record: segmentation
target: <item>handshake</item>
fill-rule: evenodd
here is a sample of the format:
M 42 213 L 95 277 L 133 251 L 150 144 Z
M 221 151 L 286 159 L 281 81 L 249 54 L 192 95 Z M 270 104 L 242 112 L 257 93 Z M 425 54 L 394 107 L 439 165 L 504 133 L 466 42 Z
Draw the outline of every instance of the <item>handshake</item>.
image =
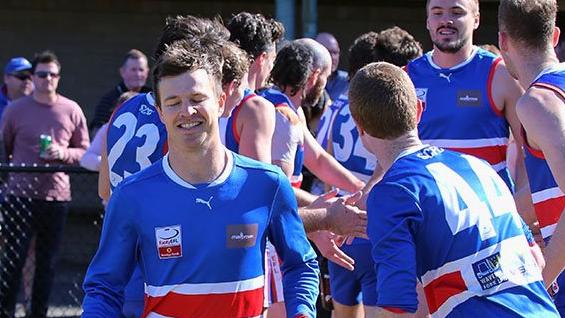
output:
M 364 208 L 364 198 L 363 193 L 359 191 L 351 195 L 342 197 L 336 197 L 339 190 L 335 189 L 320 196 L 313 202 L 309 205 L 301 210 L 301 216 L 304 222 L 306 231 L 310 240 L 315 244 L 323 256 L 347 269 L 354 270 L 354 260 L 342 251 L 339 247 L 346 242 L 350 244 L 354 237 L 367 238 L 366 230 L 367 228 L 367 213 L 359 207 Z

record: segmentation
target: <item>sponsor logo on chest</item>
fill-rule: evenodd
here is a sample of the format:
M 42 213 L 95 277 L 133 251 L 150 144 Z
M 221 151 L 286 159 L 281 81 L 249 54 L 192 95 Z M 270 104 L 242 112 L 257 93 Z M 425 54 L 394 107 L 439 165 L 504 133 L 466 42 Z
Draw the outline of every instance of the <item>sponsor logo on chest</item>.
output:
M 458 90 L 457 93 L 457 105 L 459 106 L 466 107 L 481 106 L 482 104 L 482 95 L 480 90 Z
M 226 230 L 226 244 L 227 248 L 243 248 L 255 246 L 258 232 L 258 224 L 256 223 L 254 224 L 241 224 L 227 225 Z
M 170 226 L 155 228 L 155 233 L 158 253 L 160 259 L 165 259 L 182 257 L 182 234 L 180 225 L 173 225 Z

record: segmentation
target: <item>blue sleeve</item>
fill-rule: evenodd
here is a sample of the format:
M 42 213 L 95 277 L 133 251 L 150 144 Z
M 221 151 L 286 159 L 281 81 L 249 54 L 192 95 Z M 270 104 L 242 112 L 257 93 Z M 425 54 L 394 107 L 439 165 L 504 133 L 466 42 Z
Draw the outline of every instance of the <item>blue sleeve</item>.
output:
M 122 312 L 123 296 L 124 288 L 128 282 L 135 265 L 135 257 L 137 234 L 134 228 L 131 203 L 135 201 L 121 193 L 118 187 L 111 197 L 105 214 L 101 237 L 98 250 L 91 262 L 87 271 L 83 285 L 85 296 L 83 303 L 83 318 L 98 317 L 120 317 Z
M 416 200 L 405 188 L 398 186 L 377 184 L 371 192 L 367 200 L 368 225 L 367 230 L 372 246 L 372 256 L 374 260 L 377 280 L 377 306 L 398 309 L 412 313 L 417 310 L 418 304 L 416 291 L 417 275 L 416 245 L 414 233 L 422 219 L 421 210 Z
M 316 317 L 316 302 L 319 291 L 319 271 L 315 253 L 307 239 L 303 224 L 298 214 L 297 203 L 292 189 L 285 175 L 279 174 L 279 186 L 273 202 L 269 227 L 268 236 L 282 261 L 283 285 L 287 317 L 295 317 L 301 314 L 307 317 Z
M 528 225 L 526 224 L 521 216 L 517 216 L 519 217 L 521 222 L 522 228 L 526 237 L 527 241 L 530 246 L 532 246 L 536 244 L 534 237 Z

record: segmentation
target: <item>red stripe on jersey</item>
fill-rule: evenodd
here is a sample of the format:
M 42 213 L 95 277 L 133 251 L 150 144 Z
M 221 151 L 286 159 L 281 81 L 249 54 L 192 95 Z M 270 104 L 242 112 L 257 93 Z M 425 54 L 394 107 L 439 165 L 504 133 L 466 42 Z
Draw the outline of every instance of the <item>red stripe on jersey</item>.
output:
M 543 152 L 540 150 L 539 150 L 532 148 L 528 142 L 527 134 L 524 127 L 522 125 L 521 127 L 521 131 L 522 137 L 524 141 L 525 147 L 526 145 L 526 150 L 530 153 L 536 158 L 545 160 L 545 158 Z
M 232 114 L 233 118 L 232 132 L 237 143 L 239 144 L 240 140 L 240 136 L 238 131 L 237 130 L 237 121 L 238 115 L 245 103 L 250 99 L 257 96 L 256 94 L 252 93 L 244 97 L 236 107 L 234 113 Z
M 500 145 L 496 146 L 491 146 L 472 148 L 458 148 L 448 147 L 448 149 L 459 152 L 475 156 L 488 162 L 492 165 L 498 164 L 505 161 L 506 157 L 507 145 Z
M 238 318 L 260 316 L 263 310 L 264 293 L 262 286 L 261 288 L 234 293 L 198 295 L 184 295 L 171 292 L 161 297 L 152 297 L 146 295 L 144 312 L 142 317 L 146 317 L 149 313 L 153 312 L 165 316 L 183 318 L 194 318 L 198 317 L 203 318 L 229 317 Z
M 548 89 L 554 92 L 559 95 L 562 99 L 565 99 L 565 93 L 560 87 L 546 83 L 536 82 L 532 84 L 531 87 L 538 87 Z
M 433 314 L 451 297 L 467 290 L 467 287 L 459 271 L 440 276 L 429 283 L 424 288 L 424 290 L 430 313 Z
M 535 211 L 539 222 L 539 226 L 543 227 L 555 224 L 559 221 L 560 216 L 565 208 L 565 196 L 560 196 L 562 197 L 553 198 L 543 201 L 534 204 Z
M 504 117 L 504 115 L 496 106 L 496 104 L 492 95 L 492 91 L 493 79 L 496 69 L 498 65 L 502 60 L 502 59 L 503 58 L 499 57 L 498 58 L 494 60 L 491 66 L 487 82 L 487 93 L 489 101 L 490 106 L 494 113 L 500 117 Z

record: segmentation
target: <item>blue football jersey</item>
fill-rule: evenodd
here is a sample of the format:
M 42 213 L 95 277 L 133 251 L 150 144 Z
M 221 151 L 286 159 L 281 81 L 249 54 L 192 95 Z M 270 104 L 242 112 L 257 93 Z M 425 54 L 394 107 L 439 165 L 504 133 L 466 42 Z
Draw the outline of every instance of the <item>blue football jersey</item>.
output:
M 165 127 L 159 118 L 152 93 L 147 93 L 138 95 L 128 100 L 117 109 L 113 115 L 109 123 L 107 135 L 107 147 L 109 175 L 112 190 L 125 178 L 144 169 L 161 158 L 166 152 L 166 144 L 167 136 Z
M 228 317 L 239 318 L 260 316 L 263 310 L 264 266 L 266 238 L 273 244 L 282 261 L 284 296 L 288 317 L 295 317 L 301 314 L 307 317 L 315 317 L 315 305 L 318 293 L 318 270 L 315 253 L 307 240 L 290 184 L 280 169 L 229 152 L 225 170 L 216 180 L 208 184 L 189 184 L 178 176 L 170 166 L 167 157 L 121 183 L 115 191 L 108 205 L 99 249 L 88 270 L 85 280 L 84 317 L 118 317 L 121 291 L 136 263 L 140 265 L 146 282 L 144 317 Z
M 328 146 L 328 140 L 330 136 L 330 128 L 337 112 L 344 104 L 344 103 L 348 103 L 347 91 L 345 94 L 340 95 L 337 99 L 332 101 L 332 103 L 323 113 L 320 119 L 318 126 L 316 130 L 316 140 L 323 148 L 327 150 Z
M 340 99 L 342 103 L 341 107 L 336 114 L 331 129 L 331 138 L 333 153 L 336 160 L 347 169 L 353 173 L 356 177 L 365 182 L 369 180 L 376 166 L 376 159 L 374 155 L 368 151 L 363 145 L 354 121 L 350 112 L 349 102 L 347 95 L 343 95 Z
M 373 245 L 373 255 L 377 276 L 378 306 L 391 307 L 413 312 L 417 309 L 416 282 L 417 277 L 422 282 L 431 316 L 437 317 L 559 317 L 544 287 L 540 270 L 531 253 L 525 230 L 526 226 L 518 215 L 511 193 L 501 178 L 483 161 L 474 157 L 431 146 L 423 146 L 401 154 L 370 193 L 368 200 L 368 234 Z
M 239 149 L 240 137 L 237 131 L 237 121 L 239 113 L 246 102 L 253 97 L 258 96 L 251 90 L 245 87 L 243 98 L 233 110 L 231 114 L 228 118 L 221 117 L 219 122 L 220 124 L 220 134 L 222 142 L 228 149 L 236 153 L 239 153 Z
M 496 68 L 502 59 L 483 49 L 475 47 L 471 56 L 465 61 L 451 68 L 442 68 L 433 62 L 432 52 L 428 52 L 421 57 L 412 61 L 407 65 L 406 70 L 416 89 L 417 96 L 424 106 L 424 110 L 418 126 L 418 132 L 421 140 L 425 143 L 476 156 L 489 162 L 512 190 L 513 184 L 506 163 L 506 155 L 509 133 L 509 125 L 504 116 L 496 107 L 492 94 L 492 82 Z
M 159 118 L 152 93 L 137 95 L 129 99 L 114 112 L 108 126 L 106 148 L 108 156 L 108 162 L 110 186 L 112 190 L 127 177 L 146 168 L 163 157 L 167 150 L 167 135 L 165 127 Z M 131 276 L 130 282 L 125 288 L 125 299 L 131 301 L 143 300 L 143 280 L 139 266 Z

